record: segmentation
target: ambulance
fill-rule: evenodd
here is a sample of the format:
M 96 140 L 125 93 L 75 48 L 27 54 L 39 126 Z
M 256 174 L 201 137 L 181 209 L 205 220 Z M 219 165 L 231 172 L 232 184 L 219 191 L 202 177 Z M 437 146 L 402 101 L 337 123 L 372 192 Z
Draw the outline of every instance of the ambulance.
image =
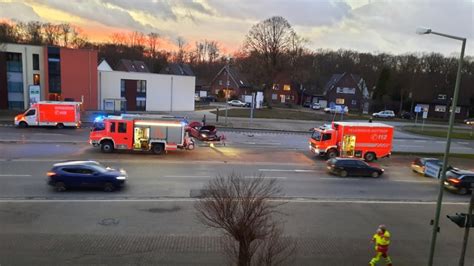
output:
M 71 127 L 80 127 L 81 123 L 80 116 L 81 103 L 79 102 L 44 101 L 41 101 L 34 104 L 27 110 L 23 113 L 16 116 L 15 115 L 14 122 L 17 127 L 40 126 L 54 126 L 58 128 Z

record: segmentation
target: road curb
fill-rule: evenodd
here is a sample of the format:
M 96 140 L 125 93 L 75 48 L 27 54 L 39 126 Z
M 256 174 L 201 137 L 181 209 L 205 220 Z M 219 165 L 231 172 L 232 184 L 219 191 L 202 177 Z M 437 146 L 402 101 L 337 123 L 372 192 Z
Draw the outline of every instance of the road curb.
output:
M 45 144 L 86 144 L 89 142 L 87 141 L 66 141 L 48 140 L 0 140 L 0 143 L 20 143 L 24 144 L 26 143 Z

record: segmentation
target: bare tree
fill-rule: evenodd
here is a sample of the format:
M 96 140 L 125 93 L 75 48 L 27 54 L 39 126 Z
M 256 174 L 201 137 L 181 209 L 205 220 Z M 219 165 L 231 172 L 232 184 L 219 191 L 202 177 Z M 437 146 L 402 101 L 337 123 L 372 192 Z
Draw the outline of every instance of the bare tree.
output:
M 73 30 L 75 29 L 68 23 L 63 23 L 58 25 L 59 27 L 59 38 L 60 38 L 62 42 L 62 46 L 67 47 L 69 46 L 70 36 Z
M 273 260 L 267 256 L 276 257 L 275 251 L 282 253 L 286 250 L 285 245 L 277 247 L 268 247 L 274 243 L 264 241 L 270 241 L 278 239 L 282 232 L 278 227 L 278 223 L 274 219 L 274 215 L 280 213 L 277 208 L 286 202 L 280 202 L 270 201 L 272 198 L 281 197 L 282 193 L 280 187 L 275 179 L 266 179 L 261 176 L 250 178 L 246 178 L 234 173 L 230 173 L 227 177 L 219 176 L 209 182 L 205 188 L 203 194 L 203 198 L 195 204 L 198 219 L 206 226 L 223 230 L 228 241 L 226 250 L 228 254 L 234 257 L 239 266 L 248 266 L 252 264 L 252 258 L 257 254 L 257 259 L 264 261 L 275 262 L 280 259 Z
M 118 46 L 126 46 L 127 44 L 127 38 L 126 34 L 125 34 L 121 32 L 115 32 L 117 33 L 113 33 L 110 37 L 112 44 L 114 44 Z
M 158 50 L 159 38 L 159 34 L 157 33 L 152 32 L 147 35 L 147 37 L 148 49 L 152 58 L 155 58 L 157 54 Z
M 43 43 L 42 29 L 43 25 L 41 22 L 37 21 L 31 21 L 26 24 L 26 25 L 22 23 L 18 23 L 19 28 L 21 31 L 21 25 L 25 26 L 25 30 L 23 31 L 25 35 L 24 37 L 24 41 L 28 43 L 38 45 Z
M 60 37 L 60 25 L 53 24 L 51 23 L 46 23 L 42 25 L 43 29 L 44 39 L 45 43 L 49 45 L 58 45 L 59 35 Z
M 258 64 L 262 66 L 264 71 L 264 78 L 263 83 L 267 85 L 264 88 L 266 100 L 271 99 L 271 89 L 275 78 L 282 70 L 288 62 L 286 55 L 293 47 L 297 47 L 301 46 L 295 42 L 303 40 L 298 37 L 289 23 L 286 19 L 280 16 L 276 16 L 265 20 L 253 26 L 252 27 L 246 37 L 243 47 L 245 52 L 250 56 L 254 56 L 259 61 Z M 250 74 L 254 70 L 249 70 Z
M 176 41 L 177 47 L 178 45 L 178 50 L 175 55 L 175 62 L 179 63 L 183 63 L 185 61 L 186 53 L 185 48 L 186 44 L 186 40 L 182 37 L 178 37 Z

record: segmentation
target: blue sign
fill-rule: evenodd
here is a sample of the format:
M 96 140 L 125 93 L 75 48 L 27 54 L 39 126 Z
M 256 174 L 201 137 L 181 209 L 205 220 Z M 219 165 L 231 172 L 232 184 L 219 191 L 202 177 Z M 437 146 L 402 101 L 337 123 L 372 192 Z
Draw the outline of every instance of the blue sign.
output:
M 419 105 L 415 106 L 415 108 L 414 112 L 417 113 L 422 112 L 422 106 L 417 106 Z

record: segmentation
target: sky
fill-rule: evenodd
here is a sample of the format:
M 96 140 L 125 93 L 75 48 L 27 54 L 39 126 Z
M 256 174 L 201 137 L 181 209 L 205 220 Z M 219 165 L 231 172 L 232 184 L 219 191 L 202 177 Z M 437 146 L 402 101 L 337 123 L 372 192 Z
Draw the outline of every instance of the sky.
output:
M 412 52 L 436 52 L 451 56 L 459 56 L 462 42 L 434 35 L 416 35 L 416 28 L 420 26 L 429 27 L 434 31 L 467 38 L 466 55 L 474 56 L 474 0 L 288 0 L 66 0 L 0 0 L 0 19 L 23 21 L 39 20 L 43 22 L 60 23 L 67 22 L 79 27 L 90 41 L 110 41 L 111 33 L 139 31 L 144 33 L 157 32 L 163 38 L 162 49 L 172 49 L 178 37 L 184 38 L 191 49 L 196 41 L 209 40 L 217 41 L 223 53 L 231 54 L 241 47 L 247 34 L 252 26 L 272 16 L 281 16 L 287 19 L 298 34 L 308 40 L 307 48 L 314 50 L 319 49 L 350 49 L 363 52 L 402 54 Z

